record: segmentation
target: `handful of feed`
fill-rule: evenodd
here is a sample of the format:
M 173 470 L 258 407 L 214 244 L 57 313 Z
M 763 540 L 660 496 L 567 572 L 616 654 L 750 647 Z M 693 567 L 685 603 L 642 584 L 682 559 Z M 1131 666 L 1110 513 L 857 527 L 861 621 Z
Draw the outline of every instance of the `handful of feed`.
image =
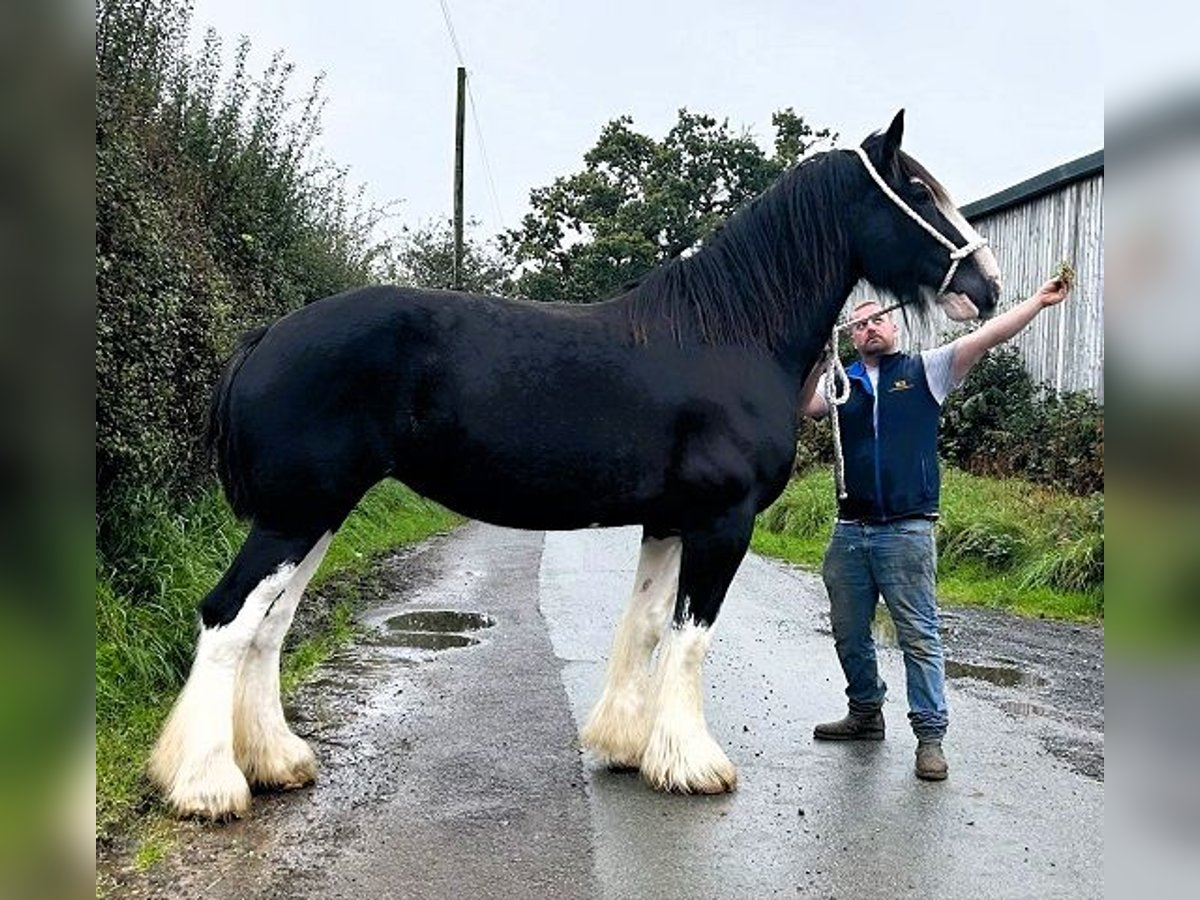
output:
M 1076 273 L 1071 264 L 1064 260 L 1060 262 L 1054 276 L 1055 280 L 1060 281 L 1067 290 L 1070 290 L 1074 283 L 1076 278 Z

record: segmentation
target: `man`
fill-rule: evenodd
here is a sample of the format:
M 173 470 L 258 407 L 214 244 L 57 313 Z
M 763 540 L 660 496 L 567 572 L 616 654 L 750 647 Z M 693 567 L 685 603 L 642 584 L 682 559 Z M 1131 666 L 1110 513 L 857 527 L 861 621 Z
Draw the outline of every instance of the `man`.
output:
M 882 740 L 885 731 L 882 706 L 887 686 L 878 674 L 871 624 L 880 594 L 890 610 L 905 663 L 910 722 L 917 739 L 915 774 L 923 780 L 943 781 L 949 772 L 941 744 L 949 722 L 944 693 L 944 664 L 935 595 L 936 552 L 934 530 L 939 504 L 937 433 L 942 402 L 989 349 L 1015 336 L 1042 310 L 1062 302 L 1070 287 L 1054 278 L 1020 304 L 946 345 L 913 356 L 896 352 L 897 326 L 875 301 L 861 303 L 853 310 L 851 336 L 860 359 L 847 368 L 851 395 L 838 411 L 845 466 L 846 498 L 839 501 L 838 520 L 823 562 L 823 576 L 830 598 L 836 650 L 847 682 L 848 714 L 840 720 L 815 726 L 814 737 L 823 740 Z M 829 413 L 823 390 L 816 388 L 820 365 L 808 380 L 803 413 L 815 418 Z

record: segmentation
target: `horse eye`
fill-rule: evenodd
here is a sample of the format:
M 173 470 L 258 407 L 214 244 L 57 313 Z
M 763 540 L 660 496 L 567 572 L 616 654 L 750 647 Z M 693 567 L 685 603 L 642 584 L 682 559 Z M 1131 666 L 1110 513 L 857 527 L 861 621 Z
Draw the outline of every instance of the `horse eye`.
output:
M 915 187 L 917 195 L 920 200 L 936 204 L 936 200 L 930 187 L 919 179 L 913 178 L 910 183 Z

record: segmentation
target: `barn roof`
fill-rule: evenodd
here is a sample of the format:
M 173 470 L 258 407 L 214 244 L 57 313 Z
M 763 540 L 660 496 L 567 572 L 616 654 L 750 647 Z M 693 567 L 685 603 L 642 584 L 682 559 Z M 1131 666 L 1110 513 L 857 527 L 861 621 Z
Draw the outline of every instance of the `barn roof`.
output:
M 1092 153 L 1048 170 L 1010 187 L 961 207 L 961 211 L 968 220 L 976 219 L 1028 201 L 1104 171 L 1104 149 Z

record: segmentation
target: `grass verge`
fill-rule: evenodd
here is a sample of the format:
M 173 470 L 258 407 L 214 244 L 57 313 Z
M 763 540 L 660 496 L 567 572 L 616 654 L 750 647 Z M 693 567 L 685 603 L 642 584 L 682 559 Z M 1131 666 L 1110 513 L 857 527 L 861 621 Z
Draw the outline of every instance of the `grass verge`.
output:
M 157 808 L 144 775 L 144 761 L 190 665 L 196 636 L 196 606 L 229 564 L 245 533 L 215 489 L 181 513 L 172 513 L 159 497 L 145 496 L 130 500 L 119 530 L 123 536 L 114 556 L 122 560 L 120 567 L 97 559 L 96 623 L 97 837 L 102 843 L 131 832 L 144 832 L 134 860 L 148 865 L 158 858 L 161 835 L 148 814 Z M 356 583 L 382 553 L 452 527 L 459 518 L 394 482 L 384 482 L 369 492 L 338 532 L 306 595 L 306 605 L 319 598 L 323 609 L 304 620 L 311 623 L 309 634 L 295 634 L 284 657 L 282 681 L 285 691 L 291 690 L 351 634 Z
M 1079 498 L 1017 480 L 985 478 L 947 469 L 943 477 L 941 518 L 938 525 L 939 569 L 938 595 L 943 601 L 1005 609 L 1025 615 L 1072 620 L 1101 620 L 1104 610 L 1104 497 Z M 751 543 L 754 552 L 818 568 L 832 529 L 836 509 L 831 472 L 820 468 L 793 480 L 779 499 L 759 516 Z

